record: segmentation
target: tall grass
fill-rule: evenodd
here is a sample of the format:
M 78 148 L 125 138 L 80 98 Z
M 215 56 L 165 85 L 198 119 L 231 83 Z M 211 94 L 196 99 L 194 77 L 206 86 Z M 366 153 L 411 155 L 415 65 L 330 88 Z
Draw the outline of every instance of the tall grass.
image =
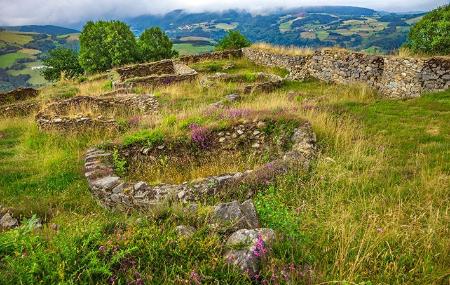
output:
M 302 48 L 294 46 L 286 46 L 276 45 L 260 42 L 262 43 L 256 43 L 251 46 L 252 48 L 264 50 L 272 53 L 290 55 L 295 56 L 299 56 L 312 55 L 314 51 L 312 48 Z

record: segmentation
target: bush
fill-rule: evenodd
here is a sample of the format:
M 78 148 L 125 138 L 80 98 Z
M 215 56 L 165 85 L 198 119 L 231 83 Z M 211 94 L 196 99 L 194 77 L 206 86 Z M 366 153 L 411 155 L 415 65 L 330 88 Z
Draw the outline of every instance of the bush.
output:
M 49 56 L 43 60 L 44 64 L 47 67 L 41 71 L 42 74 L 46 80 L 53 81 L 59 80 L 62 75 L 66 78 L 73 78 L 83 74 L 84 70 L 80 65 L 78 59 L 78 53 L 70 49 L 64 48 L 58 48 L 49 52 Z
M 151 61 L 156 61 L 160 60 L 174 57 L 178 55 L 178 52 L 172 49 L 173 45 L 167 35 L 158 27 L 153 27 L 144 31 L 139 38 L 138 44 L 140 53 L 140 58 L 142 62 Z
M 251 42 L 243 35 L 237 30 L 233 30 L 228 32 L 228 33 L 225 37 L 220 40 L 216 46 L 216 50 L 223 50 L 238 49 L 250 46 Z
M 136 62 L 138 61 L 138 47 L 134 35 L 127 24 L 119 21 L 102 21 L 94 22 L 90 21 L 84 26 L 80 36 L 80 62 L 87 72 L 92 72 L 105 71 L 113 67 Z
M 407 45 L 412 52 L 421 53 L 433 55 L 450 55 L 450 5 L 446 5 L 432 11 L 426 15 L 415 25 L 411 29 Z

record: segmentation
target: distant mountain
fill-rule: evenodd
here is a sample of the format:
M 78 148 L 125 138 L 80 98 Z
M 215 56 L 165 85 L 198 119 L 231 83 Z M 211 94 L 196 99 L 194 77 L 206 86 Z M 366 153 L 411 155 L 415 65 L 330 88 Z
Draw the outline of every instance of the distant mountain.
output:
M 63 35 L 68 34 L 79 33 L 79 31 L 74 29 L 57 26 L 51 25 L 26 25 L 22 26 L 8 26 L 0 27 L 3 29 L 7 31 L 24 32 L 30 32 L 43 34 L 54 35 Z

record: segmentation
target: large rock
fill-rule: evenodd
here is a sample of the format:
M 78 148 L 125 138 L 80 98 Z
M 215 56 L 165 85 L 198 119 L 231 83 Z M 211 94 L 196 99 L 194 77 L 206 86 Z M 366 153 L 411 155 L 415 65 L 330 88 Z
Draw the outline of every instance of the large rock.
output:
M 247 273 L 252 277 L 259 272 L 261 261 L 267 254 L 271 244 L 275 238 L 275 235 L 272 229 L 264 228 L 253 229 L 252 230 L 244 229 L 239 230 L 232 234 L 228 239 L 226 245 L 230 249 L 226 252 L 225 257 L 226 262 L 239 267 L 243 271 Z
M 251 229 L 259 227 L 259 222 L 255 208 L 251 200 L 248 200 L 241 204 L 236 201 L 231 202 L 227 203 L 223 203 L 219 204 L 214 207 L 213 216 L 213 221 L 221 226 L 226 227 L 232 230 L 244 229 Z
M 192 236 L 195 232 L 195 228 L 191 226 L 181 225 L 180 225 L 176 227 L 176 230 L 178 234 L 179 235 L 187 238 Z
M 18 220 L 12 217 L 10 213 L 6 213 L 0 220 L 0 227 L 5 229 L 9 229 L 18 226 Z

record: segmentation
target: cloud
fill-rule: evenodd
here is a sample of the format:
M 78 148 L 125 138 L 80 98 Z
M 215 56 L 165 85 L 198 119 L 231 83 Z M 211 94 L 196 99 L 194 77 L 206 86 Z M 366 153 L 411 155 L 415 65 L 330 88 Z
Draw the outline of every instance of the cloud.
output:
M 225 0 L 136 0 L 132 1 L 122 0 L 16 0 L 0 0 L 1 11 L 0 24 L 5 25 L 44 24 L 69 24 L 92 19 L 105 19 L 131 17 L 146 14 L 161 14 L 176 9 L 183 9 L 194 12 L 207 11 L 219 11 L 229 9 L 245 9 L 255 13 L 261 13 L 274 8 L 286 8 L 321 5 L 349 5 L 389 11 L 418 11 L 429 10 L 438 6 L 448 3 L 448 0 L 399 0 L 395 1 L 389 0 Z

